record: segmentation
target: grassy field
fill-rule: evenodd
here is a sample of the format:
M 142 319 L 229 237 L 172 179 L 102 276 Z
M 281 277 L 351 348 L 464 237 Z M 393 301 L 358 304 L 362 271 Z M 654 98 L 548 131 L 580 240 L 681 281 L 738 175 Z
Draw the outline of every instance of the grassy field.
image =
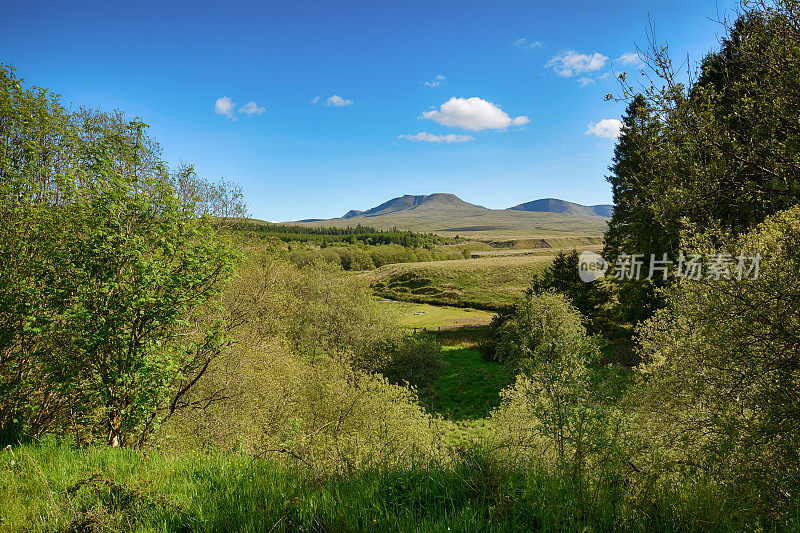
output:
M 495 408 L 500 404 L 500 391 L 511 383 L 511 378 L 501 364 L 490 361 L 485 361 L 477 350 L 461 346 L 444 346 L 445 365 L 431 385 L 419 390 L 420 401 L 430 411 L 452 420 L 461 420 L 485 418 Z
M 475 326 L 489 324 L 495 314 L 485 311 L 476 309 L 434 305 L 395 301 L 381 300 L 381 307 L 394 315 L 400 325 L 407 328 L 422 329 L 433 329 L 453 327 Z
M 370 280 L 377 296 L 395 300 L 486 309 L 496 309 L 513 304 L 523 293 L 535 274 L 545 267 L 553 257 L 549 255 L 517 255 L 504 257 L 492 257 L 423 263 L 387 265 L 360 275 Z
M 330 219 L 319 221 L 296 223 L 291 224 L 312 226 L 343 227 L 354 226 L 359 224 L 386 230 L 395 228 L 420 232 L 430 232 L 445 236 L 460 236 L 478 240 L 539 239 L 550 237 L 596 237 L 601 236 L 606 227 L 607 219 L 599 217 L 582 217 L 546 212 L 531 212 L 512 210 L 466 209 L 446 208 L 428 209 L 421 208 L 383 215 L 350 219 Z

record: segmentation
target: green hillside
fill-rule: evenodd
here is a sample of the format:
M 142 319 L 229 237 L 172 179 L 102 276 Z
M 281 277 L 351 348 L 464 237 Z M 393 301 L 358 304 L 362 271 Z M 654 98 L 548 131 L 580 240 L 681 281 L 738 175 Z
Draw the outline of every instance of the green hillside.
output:
M 514 210 L 534 212 L 545 212 L 560 213 L 569 215 L 591 217 L 598 216 L 608 218 L 611 217 L 613 206 L 604 204 L 588 206 L 553 198 L 546 198 L 528 202 L 509 208 L 509 210 Z

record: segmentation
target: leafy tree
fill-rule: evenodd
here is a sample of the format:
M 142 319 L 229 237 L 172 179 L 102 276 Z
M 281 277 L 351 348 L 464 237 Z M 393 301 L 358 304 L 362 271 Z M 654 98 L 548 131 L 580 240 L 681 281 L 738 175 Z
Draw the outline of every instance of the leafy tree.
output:
M 658 151 L 660 139 L 659 124 L 644 97 L 638 93 L 629 104 L 623 117 L 623 126 L 614 152 L 613 165 L 608 169 L 613 173 L 606 178 L 612 185 L 614 208 L 612 216 L 605 234 L 603 255 L 611 266 L 610 276 L 614 275 L 614 267 L 620 255 L 639 254 L 647 262 L 651 256 L 661 259 L 664 253 L 672 255 L 677 250 L 673 227 L 666 227 L 655 214 L 654 207 L 657 203 L 658 191 L 652 186 L 656 179 L 657 165 L 652 159 Z M 664 284 L 658 280 L 632 279 L 615 281 L 620 311 L 623 319 L 628 322 L 637 322 L 650 316 L 661 304 L 655 286 Z M 675 221 L 670 221 L 670 226 L 674 226 Z
M 160 416 L 179 408 L 187 390 L 226 340 L 212 303 L 233 266 L 234 254 L 217 234 L 211 217 L 201 217 L 197 202 L 183 199 L 175 185 L 179 177 L 187 185 L 192 175 L 172 176 L 160 159 L 157 145 L 144 134 L 145 124 L 125 119 L 121 113 L 67 112 L 56 97 L 37 87 L 24 88 L 10 67 L 0 66 L 0 222 L 0 392 L 0 426 L 7 439 L 22 432 L 33 436 L 48 431 L 83 433 L 83 438 L 94 438 L 104 431 L 111 445 L 140 445 Z
M 652 50 L 644 56 L 654 85 L 643 88 L 643 97 L 634 98 L 624 120 L 628 126 L 634 109 L 639 117 L 651 116 L 635 129 L 624 128 L 615 157 L 614 175 L 610 178 L 615 188 L 615 210 L 619 212 L 609 231 L 609 251 L 622 251 L 630 244 L 644 248 L 650 243 L 659 245 L 656 253 L 674 251 L 683 230 L 689 226 L 702 230 L 719 226 L 727 232 L 740 233 L 747 231 L 766 217 L 800 203 L 800 187 L 795 177 L 800 169 L 800 82 L 796 74 L 800 66 L 800 12 L 793 0 L 779 0 L 775 2 L 743 2 L 743 13 L 726 31 L 720 50 L 707 56 L 701 63 L 696 81 L 684 84 L 672 64 L 667 47 L 652 43 Z M 628 149 L 630 131 L 645 132 L 645 142 L 632 151 Z M 637 92 L 622 75 L 624 94 L 631 95 Z M 650 134 L 650 122 L 657 142 L 649 142 Z
M 525 365 L 563 357 L 572 354 L 582 357 L 587 357 L 594 353 L 595 346 L 588 338 L 579 313 L 570 304 L 564 295 L 548 292 L 528 294 L 518 306 L 514 314 L 497 329 L 495 355 L 498 361 L 502 362 L 516 370 Z
M 613 164 L 609 169 L 612 174 L 606 178 L 612 186 L 614 208 L 605 237 L 604 256 L 612 262 L 621 254 L 658 254 L 675 251 L 675 244 L 669 242 L 670 232 L 660 224 L 653 210 L 657 193 L 652 187 L 654 180 L 656 167 L 651 159 L 659 144 L 659 125 L 643 96 L 639 93 L 629 104 L 623 117 L 623 125 L 614 151 Z
M 650 455 L 655 449 L 664 459 L 664 465 L 690 474 L 700 470 L 715 478 L 729 482 L 741 492 L 776 510 L 797 501 L 800 475 L 800 277 L 800 206 L 770 218 L 750 233 L 733 240 L 718 234 L 697 239 L 693 247 L 703 255 L 761 256 L 759 270 L 738 280 L 736 259 L 729 267 L 730 275 L 699 280 L 684 280 L 671 291 L 667 307 L 643 324 L 639 332 L 643 354 L 648 362 L 641 370 L 641 380 L 631 398 L 639 428 L 646 429 L 644 437 Z M 720 248 L 712 244 L 724 239 L 729 241 Z
M 541 273 L 537 274 L 526 294 L 533 294 L 551 290 L 564 294 L 570 301 L 589 321 L 590 327 L 594 330 L 599 329 L 607 315 L 605 307 L 610 301 L 611 293 L 608 287 L 601 281 L 589 283 L 583 282 L 578 276 L 579 254 L 577 250 L 570 251 L 559 251 L 555 258 Z
M 529 296 L 514 316 L 501 327 L 496 350 L 501 359 L 518 370 L 516 384 L 501 393 L 504 402 L 492 417 L 506 444 L 517 450 L 532 450 L 533 454 L 555 466 L 582 499 L 587 479 L 589 463 L 609 458 L 614 438 L 610 429 L 618 424 L 618 417 L 603 397 L 602 388 L 594 387 L 591 368 L 600 355 L 597 346 L 587 335 L 578 312 L 561 294 L 545 293 Z

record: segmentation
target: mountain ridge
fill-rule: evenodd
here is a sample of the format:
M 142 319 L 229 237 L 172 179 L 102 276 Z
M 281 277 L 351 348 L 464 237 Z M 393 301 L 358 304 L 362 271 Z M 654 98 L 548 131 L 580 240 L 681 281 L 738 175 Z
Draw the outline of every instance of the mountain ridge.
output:
M 567 214 L 577 216 L 600 216 L 606 218 L 610 218 L 613 211 L 613 205 L 605 204 L 590 205 L 589 206 L 554 198 L 544 198 L 523 203 L 509 208 L 506 210 L 516 210 L 534 212 L 550 212 Z
M 456 195 L 448 193 L 435 193 L 428 195 L 405 195 L 393 198 L 367 210 L 351 210 L 338 218 L 347 220 L 362 217 L 366 218 L 412 211 L 420 208 L 429 209 L 456 209 L 474 211 L 492 211 L 486 207 L 466 202 L 462 200 Z M 582 217 L 596 217 L 611 218 L 613 206 L 608 204 L 584 205 L 564 200 L 552 198 L 544 198 L 523 203 L 507 208 L 506 211 L 547 212 Z

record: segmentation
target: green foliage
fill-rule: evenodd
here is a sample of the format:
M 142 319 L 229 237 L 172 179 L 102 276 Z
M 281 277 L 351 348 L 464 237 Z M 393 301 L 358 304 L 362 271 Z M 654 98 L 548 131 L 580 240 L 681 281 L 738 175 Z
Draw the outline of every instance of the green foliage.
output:
M 109 115 L 85 111 L 68 114 L 55 96 L 35 87 L 24 89 L 11 68 L 0 66 L 0 175 L 0 392 L 0 430 L 5 441 L 51 431 L 74 434 L 80 442 L 106 438 L 110 444 L 140 445 L 164 413 L 174 411 L 178 399 L 225 342 L 224 330 L 215 315 L 213 301 L 232 270 L 235 254 L 217 237 L 213 221 L 196 213 L 201 197 L 182 202 L 178 176 L 186 186 L 192 173 L 172 177 L 158 157 L 158 146 L 144 135 L 144 123 L 126 120 L 120 113 Z
M 276 460 L 299 464 L 317 473 L 346 472 L 358 465 L 403 465 L 436 455 L 437 443 L 430 416 L 419 406 L 413 389 L 393 384 L 375 371 L 387 366 L 397 380 L 420 378 L 440 356 L 440 345 L 414 336 L 403 337 L 399 328 L 383 315 L 369 291 L 366 282 L 323 263 L 300 268 L 267 250 L 251 250 L 230 287 L 222 295 L 231 342 L 223 357 L 215 359 L 185 400 L 198 409 L 176 414 L 158 434 L 158 443 L 170 450 L 182 450 L 206 447 L 268 456 Z M 403 367 L 411 361 L 418 365 L 412 368 Z
M 431 248 L 435 245 L 454 244 L 460 239 L 439 236 L 432 233 L 418 233 L 395 229 L 381 230 L 360 225 L 344 227 L 316 227 L 269 223 L 258 221 L 239 221 L 230 226 L 232 230 L 239 232 L 253 234 L 263 238 L 275 237 L 286 242 L 311 242 L 326 246 L 338 243 L 377 245 L 396 244 L 406 248 L 416 248 L 420 247 Z
M 798 167 L 798 135 L 800 131 L 800 82 L 796 74 L 800 65 L 800 13 L 794 0 L 770 2 L 743 3 L 741 16 L 726 32 L 719 50 L 706 56 L 696 73 L 696 82 L 687 86 L 676 81 L 679 75 L 670 60 L 667 47 L 653 42 L 647 61 L 661 87 L 651 86 L 633 100 L 624 118 L 625 125 L 616 150 L 611 180 L 615 196 L 615 214 L 607 234 L 608 250 L 619 253 L 635 248 L 637 253 L 674 253 L 687 222 L 702 230 L 717 226 L 736 233 L 745 232 L 766 217 L 800 202 L 800 189 L 795 178 Z M 630 97 L 637 93 L 623 75 L 624 95 Z
M 500 446 L 509 448 L 509 455 L 527 462 L 532 460 L 542 468 L 553 468 L 575 491 L 580 502 L 591 493 L 590 485 L 602 486 L 618 478 L 621 465 L 620 438 L 623 421 L 621 414 L 616 408 L 609 386 L 595 376 L 599 350 L 581 324 L 580 314 L 561 295 L 549 293 L 529 296 L 519 307 L 515 315 L 498 328 L 496 357 L 520 370 L 515 384 L 501 393 L 502 404 L 491 416 Z
M 597 347 L 587 336 L 580 313 L 575 310 L 563 295 L 546 292 L 539 294 L 531 294 L 519 303 L 514 314 L 499 327 L 496 334 L 496 345 L 495 356 L 497 360 L 504 363 L 514 370 L 525 368 L 550 360 L 555 360 L 566 357 L 577 357 L 583 359 L 595 359 Z
M 228 328 L 232 333 L 241 332 L 241 342 L 255 345 L 278 340 L 294 352 L 313 355 L 323 353 L 350 353 L 354 358 L 364 357 L 369 350 L 397 332 L 392 320 L 384 314 L 372 297 L 366 281 L 357 277 L 345 275 L 340 269 L 325 262 L 316 262 L 300 268 L 268 249 L 257 248 L 247 251 L 247 257 L 237 272 L 237 276 L 222 297 Z
M 560 251 L 546 268 L 537 274 L 527 292 L 533 294 L 551 290 L 565 295 L 587 320 L 590 328 L 594 331 L 600 330 L 608 321 L 608 307 L 611 301 L 612 295 L 611 290 L 602 279 L 591 283 L 583 282 L 578 276 L 579 253 L 576 249 L 569 251 Z
M 392 382 L 397 383 L 405 382 L 417 388 L 429 384 L 434 378 L 437 372 L 444 364 L 441 345 L 430 335 L 422 333 L 423 334 L 406 334 L 398 338 L 388 340 L 378 349 L 379 359 L 371 363 L 372 369 L 379 372 Z
M 797 501 L 800 472 L 800 336 L 800 280 L 800 207 L 769 218 L 751 233 L 731 241 L 722 248 L 712 248 L 709 243 L 725 239 L 724 235 L 709 236 L 694 245 L 703 252 L 762 255 L 758 279 L 685 280 L 669 295 L 668 306 L 640 328 L 640 340 L 647 363 L 641 370 L 641 381 L 632 399 L 641 428 L 648 428 L 644 438 L 663 456 L 657 468 L 671 467 L 689 475 L 698 469 L 720 480 L 734 480 L 738 490 L 752 494 L 775 513 L 783 512 Z

